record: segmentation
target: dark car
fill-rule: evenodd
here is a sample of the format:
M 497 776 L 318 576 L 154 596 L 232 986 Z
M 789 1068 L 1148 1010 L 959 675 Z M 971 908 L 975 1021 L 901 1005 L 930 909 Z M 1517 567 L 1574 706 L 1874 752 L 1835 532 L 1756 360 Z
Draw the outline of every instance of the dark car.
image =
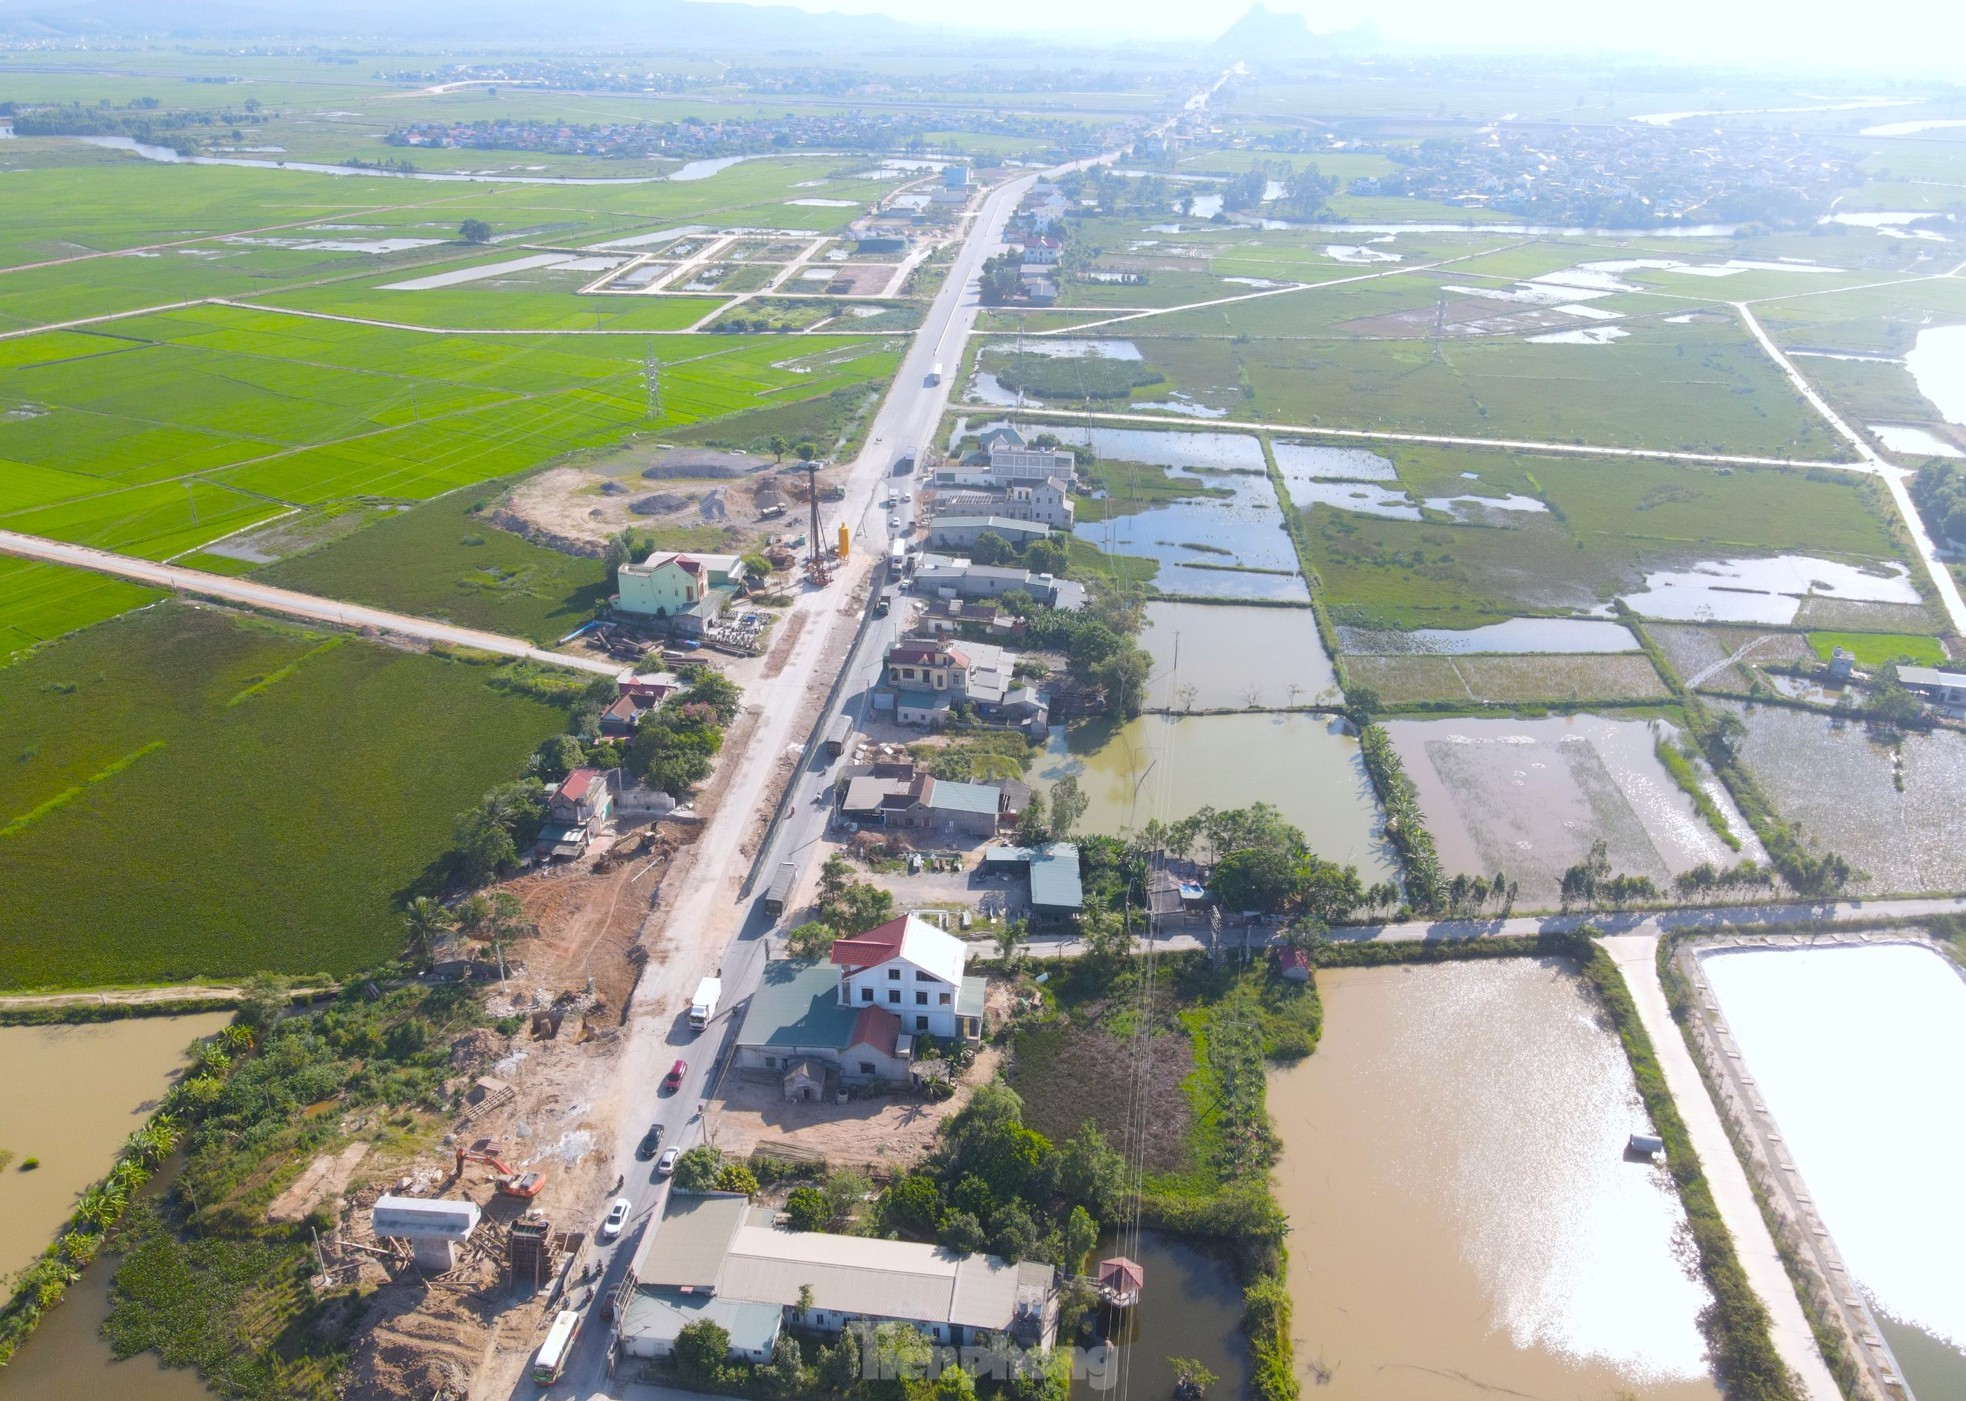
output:
M 665 1126 L 659 1123 L 652 1123 L 640 1142 L 636 1151 L 636 1159 L 645 1161 L 654 1157 L 659 1149 Z
M 673 1093 L 680 1089 L 686 1070 L 686 1062 L 678 1058 L 662 1082 L 662 1088 L 664 1092 Z

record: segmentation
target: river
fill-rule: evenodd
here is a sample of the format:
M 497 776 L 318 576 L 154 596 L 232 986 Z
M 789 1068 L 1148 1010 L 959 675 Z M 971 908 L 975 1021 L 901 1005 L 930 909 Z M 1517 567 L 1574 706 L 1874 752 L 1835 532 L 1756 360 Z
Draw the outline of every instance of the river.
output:
M 1561 960 L 1514 960 L 1325 971 L 1318 975 L 1326 1016 L 1318 1052 L 1270 1078 L 1269 1108 L 1284 1148 L 1275 1176 L 1278 1199 L 1291 1220 L 1289 1276 L 1300 1377 L 1321 1401 L 1457 1401 L 1499 1397 L 1608 1398 L 1635 1392 L 1652 1401 L 1709 1401 L 1716 1397 L 1695 1318 L 1710 1296 L 1693 1273 L 1683 1214 L 1664 1170 L 1624 1157 L 1627 1135 L 1651 1130 L 1618 1040 L 1580 978 Z M 1319 1368 L 1328 1384 L 1310 1387 Z
M 1966 1121 L 1958 1112 L 1958 1093 L 1944 1088 L 1966 1063 L 1966 981 L 1939 953 L 1907 945 L 1709 953 L 1701 964 L 1761 1096 L 1847 1268 L 1862 1289 L 1918 1401 L 1953 1401 L 1966 1395 L 1966 1220 L 1952 1199 L 1947 1176 L 1966 1156 Z
M 1919 333 L 1913 348 L 1906 354 L 1904 363 L 1913 376 L 1920 393 L 1937 408 L 1947 422 L 1966 425 L 1966 324 L 1926 328 Z
M 0 1278 L 26 1265 L 47 1245 L 70 1212 L 79 1193 L 107 1173 L 123 1140 L 143 1123 L 184 1062 L 184 1052 L 193 1040 L 213 1034 L 230 1020 L 228 1013 L 142 1018 L 66 1026 L 0 1028 L 0 1148 L 14 1159 L 0 1174 Z M 32 1156 L 39 1167 L 23 1171 L 22 1163 Z

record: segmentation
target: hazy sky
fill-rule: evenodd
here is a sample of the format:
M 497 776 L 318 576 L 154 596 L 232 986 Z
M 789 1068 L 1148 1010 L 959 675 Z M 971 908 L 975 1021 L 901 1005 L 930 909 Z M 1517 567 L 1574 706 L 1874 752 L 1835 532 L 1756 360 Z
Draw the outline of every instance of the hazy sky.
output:
M 1746 63 L 1890 66 L 1894 61 L 1966 79 L 1966 4 L 1958 0 L 1901 0 L 1874 8 L 1853 6 L 1846 0 L 1654 0 L 1642 6 L 1603 0 L 1407 0 L 1391 5 L 1360 5 L 1331 0 L 1270 0 L 1271 9 L 1301 12 L 1319 32 L 1348 28 L 1369 18 L 1388 39 L 1429 47 L 1629 51 L 1670 56 L 1706 64 Z M 953 8 L 943 0 L 788 0 L 806 9 L 885 13 L 909 20 L 974 28 L 1091 33 L 1156 40 L 1214 37 L 1244 11 L 1247 0 L 1008 0 Z

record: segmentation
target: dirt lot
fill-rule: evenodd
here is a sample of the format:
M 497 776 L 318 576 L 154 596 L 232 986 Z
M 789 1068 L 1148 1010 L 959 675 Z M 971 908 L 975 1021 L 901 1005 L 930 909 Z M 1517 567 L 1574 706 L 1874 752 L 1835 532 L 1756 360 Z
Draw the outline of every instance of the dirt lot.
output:
M 597 548 L 626 527 L 655 532 L 666 548 L 736 553 L 767 542 L 772 536 L 804 534 L 806 489 L 803 473 L 778 470 L 769 458 L 637 448 L 583 465 L 555 468 L 523 480 L 513 491 L 506 508 L 515 525 L 551 541 Z M 778 488 L 784 509 L 774 517 L 762 517 L 757 494 L 766 486 Z M 819 472 L 822 492 L 841 468 L 828 465 Z M 740 465 L 726 467 L 715 460 L 727 456 Z M 692 471 L 691 464 L 700 461 L 712 470 Z M 664 475 L 644 476 L 651 469 Z
M 932 1146 L 940 1124 L 963 1107 L 976 1085 L 984 1083 L 995 1073 L 1000 1053 L 988 1046 L 982 1050 L 950 1100 L 933 1104 L 913 1095 L 850 1101 L 846 1106 L 785 1102 L 775 1082 L 754 1082 L 728 1075 L 707 1116 L 711 1139 L 728 1153 L 747 1156 L 761 1145 L 786 1150 L 790 1157 L 822 1157 L 831 1165 L 860 1167 L 882 1175 L 898 1172 L 922 1158 Z

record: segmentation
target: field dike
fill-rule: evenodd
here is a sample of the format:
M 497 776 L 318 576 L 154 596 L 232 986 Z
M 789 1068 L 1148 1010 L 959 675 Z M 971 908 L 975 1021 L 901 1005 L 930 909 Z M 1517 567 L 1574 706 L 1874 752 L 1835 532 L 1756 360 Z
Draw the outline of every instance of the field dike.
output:
M 1671 1010 L 1741 1163 L 1822 1355 L 1844 1396 L 1852 1401 L 1886 1401 L 1903 1393 L 1894 1380 L 1899 1371 L 1887 1348 L 1866 1346 L 1864 1338 L 1882 1338 L 1863 1295 L 1848 1283 L 1850 1276 L 1812 1200 L 1792 1187 L 1784 1173 L 1792 1173 L 1773 1121 L 1756 1102 L 1753 1081 L 1739 1065 L 1739 1052 L 1700 965 L 1700 954 L 1728 949 L 1867 945 L 1882 943 L 1914 944 L 1953 959 L 1950 947 L 1908 930 L 1879 935 L 1834 932 L 1818 935 L 1760 936 L 1724 935 L 1660 941 L 1659 970 Z

